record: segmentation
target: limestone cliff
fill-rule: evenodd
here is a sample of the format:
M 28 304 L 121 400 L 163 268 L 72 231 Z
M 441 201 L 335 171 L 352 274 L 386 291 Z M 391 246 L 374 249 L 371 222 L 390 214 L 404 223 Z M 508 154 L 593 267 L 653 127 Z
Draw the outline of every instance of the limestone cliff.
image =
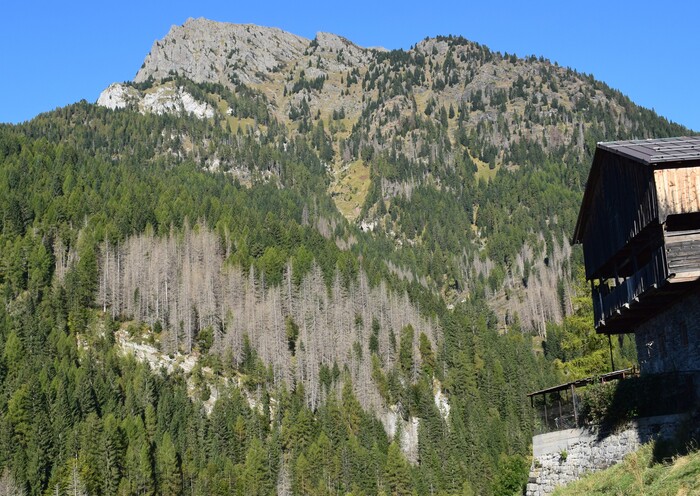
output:
M 298 57 L 302 54 L 311 41 L 279 29 L 258 26 L 223 23 L 201 19 L 187 19 L 183 26 L 173 26 L 164 39 L 155 42 L 143 65 L 134 78 L 134 82 L 143 82 L 151 78 L 156 80 L 177 74 L 197 82 L 218 82 L 226 85 L 234 81 L 245 83 L 261 83 L 268 74 Z
M 182 88 L 171 84 L 165 84 L 146 91 L 141 91 L 133 87 L 115 82 L 102 92 L 96 104 L 112 109 L 134 107 L 142 113 L 152 113 L 160 115 L 166 113 L 183 114 L 187 115 L 191 114 L 200 119 L 214 117 L 215 110 L 209 103 L 199 101 L 193 96 Z

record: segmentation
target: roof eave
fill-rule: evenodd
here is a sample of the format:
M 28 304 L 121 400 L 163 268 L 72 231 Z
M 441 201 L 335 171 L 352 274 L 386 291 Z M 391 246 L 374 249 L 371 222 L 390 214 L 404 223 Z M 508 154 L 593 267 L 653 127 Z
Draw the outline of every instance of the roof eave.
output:
M 595 151 L 591 168 L 587 179 L 583 197 L 572 239 L 572 244 L 582 244 L 584 231 L 587 223 L 587 219 L 586 215 L 592 201 L 592 191 L 599 175 L 599 171 L 600 163 L 602 159 L 602 154 L 606 152 L 600 148 L 600 144 L 598 144 Z

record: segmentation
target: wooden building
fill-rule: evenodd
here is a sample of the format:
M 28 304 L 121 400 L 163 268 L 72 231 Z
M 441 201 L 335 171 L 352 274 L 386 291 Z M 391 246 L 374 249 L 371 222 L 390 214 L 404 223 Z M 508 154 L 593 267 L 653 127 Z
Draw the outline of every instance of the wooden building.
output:
M 679 346 L 689 346 L 687 333 L 695 326 L 700 341 L 700 324 L 690 320 L 700 302 L 698 281 L 700 277 L 700 137 L 681 137 L 676 138 L 598 143 L 574 234 L 574 243 L 583 243 L 586 277 L 591 281 L 595 324 L 597 332 L 609 334 L 634 332 L 645 334 L 636 337 L 640 364 L 644 373 L 644 362 L 652 362 L 652 351 L 659 359 L 666 354 L 667 343 L 677 341 Z M 657 364 L 654 371 L 666 371 L 668 364 Z M 689 362 L 683 367 L 700 369 Z M 700 364 L 700 344 L 697 359 Z
M 573 237 L 574 242 L 583 244 L 586 277 L 591 282 L 595 330 L 607 334 L 633 333 L 643 382 L 628 382 L 627 393 L 613 396 L 613 402 L 626 402 L 617 409 L 634 405 L 637 418 L 619 433 L 606 429 L 605 424 L 580 426 L 588 421 L 579 409 L 578 389 L 596 382 L 623 379 L 636 371 L 623 370 L 555 386 L 529 394 L 536 416 L 537 435 L 533 437 L 533 460 L 526 492 L 528 496 L 550 494 L 556 484 L 576 480 L 581 472 L 604 468 L 639 447 L 639 442 L 673 436 L 687 425 L 687 416 L 668 415 L 687 412 L 700 405 L 700 136 L 598 143 Z M 635 389 L 639 387 L 647 401 L 639 403 L 630 400 Z

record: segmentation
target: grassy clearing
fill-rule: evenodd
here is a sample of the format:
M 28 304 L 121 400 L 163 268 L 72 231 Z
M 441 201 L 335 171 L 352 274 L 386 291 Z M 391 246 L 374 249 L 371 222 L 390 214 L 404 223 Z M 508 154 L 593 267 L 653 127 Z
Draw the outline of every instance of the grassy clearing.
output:
M 543 337 L 539 336 L 533 336 L 532 341 L 532 349 L 534 353 L 540 354 L 544 354 L 544 349 L 543 345 L 544 341 L 545 341 Z
M 477 166 L 476 180 L 483 179 L 487 181 L 494 179 L 500 167 L 498 163 L 494 169 L 489 169 L 489 164 L 483 161 L 478 158 L 471 155 L 470 152 L 470 157 Z
M 361 159 L 350 163 L 346 169 L 338 173 L 337 180 L 330 190 L 336 205 L 343 216 L 352 221 L 357 218 L 359 214 L 368 192 L 370 184 L 369 173 L 370 175 L 370 169 Z
M 237 133 L 239 128 L 240 128 L 242 132 L 247 132 L 248 128 L 255 129 L 255 119 L 251 118 L 240 118 L 233 116 L 228 113 L 229 109 L 228 103 L 217 94 L 210 93 L 209 96 L 216 101 L 216 107 L 220 115 L 224 117 L 222 124 L 223 127 L 227 122 L 233 134 Z M 267 132 L 267 126 L 258 123 L 258 129 L 263 133 Z
M 673 458 L 671 462 L 665 463 L 654 463 L 654 445 L 650 443 L 636 452 L 629 455 L 619 464 L 606 470 L 592 474 L 580 480 L 554 492 L 554 496 L 624 495 L 664 496 L 700 495 L 700 452 L 693 452 L 687 455 Z

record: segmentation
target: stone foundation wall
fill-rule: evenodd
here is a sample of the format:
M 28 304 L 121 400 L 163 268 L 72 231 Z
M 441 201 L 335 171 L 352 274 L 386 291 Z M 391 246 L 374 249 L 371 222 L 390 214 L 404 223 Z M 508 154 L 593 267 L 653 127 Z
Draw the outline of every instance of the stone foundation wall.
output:
M 695 372 L 700 371 L 700 293 L 697 289 L 657 316 L 641 324 L 635 331 L 635 337 L 639 364 L 642 374 L 672 372 Z
M 639 419 L 614 433 L 604 433 L 595 428 L 581 428 L 564 430 L 540 435 L 533 437 L 533 463 L 530 470 L 530 476 L 526 491 L 526 496 L 543 496 L 551 494 L 557 486 L 563 485 L 578 479 L 587 473 L 604 469 L 622 460 L 624 456 L 640 448 L 642 444 L 657 438 L 672 438 L 687 415 L 669 415 Z

